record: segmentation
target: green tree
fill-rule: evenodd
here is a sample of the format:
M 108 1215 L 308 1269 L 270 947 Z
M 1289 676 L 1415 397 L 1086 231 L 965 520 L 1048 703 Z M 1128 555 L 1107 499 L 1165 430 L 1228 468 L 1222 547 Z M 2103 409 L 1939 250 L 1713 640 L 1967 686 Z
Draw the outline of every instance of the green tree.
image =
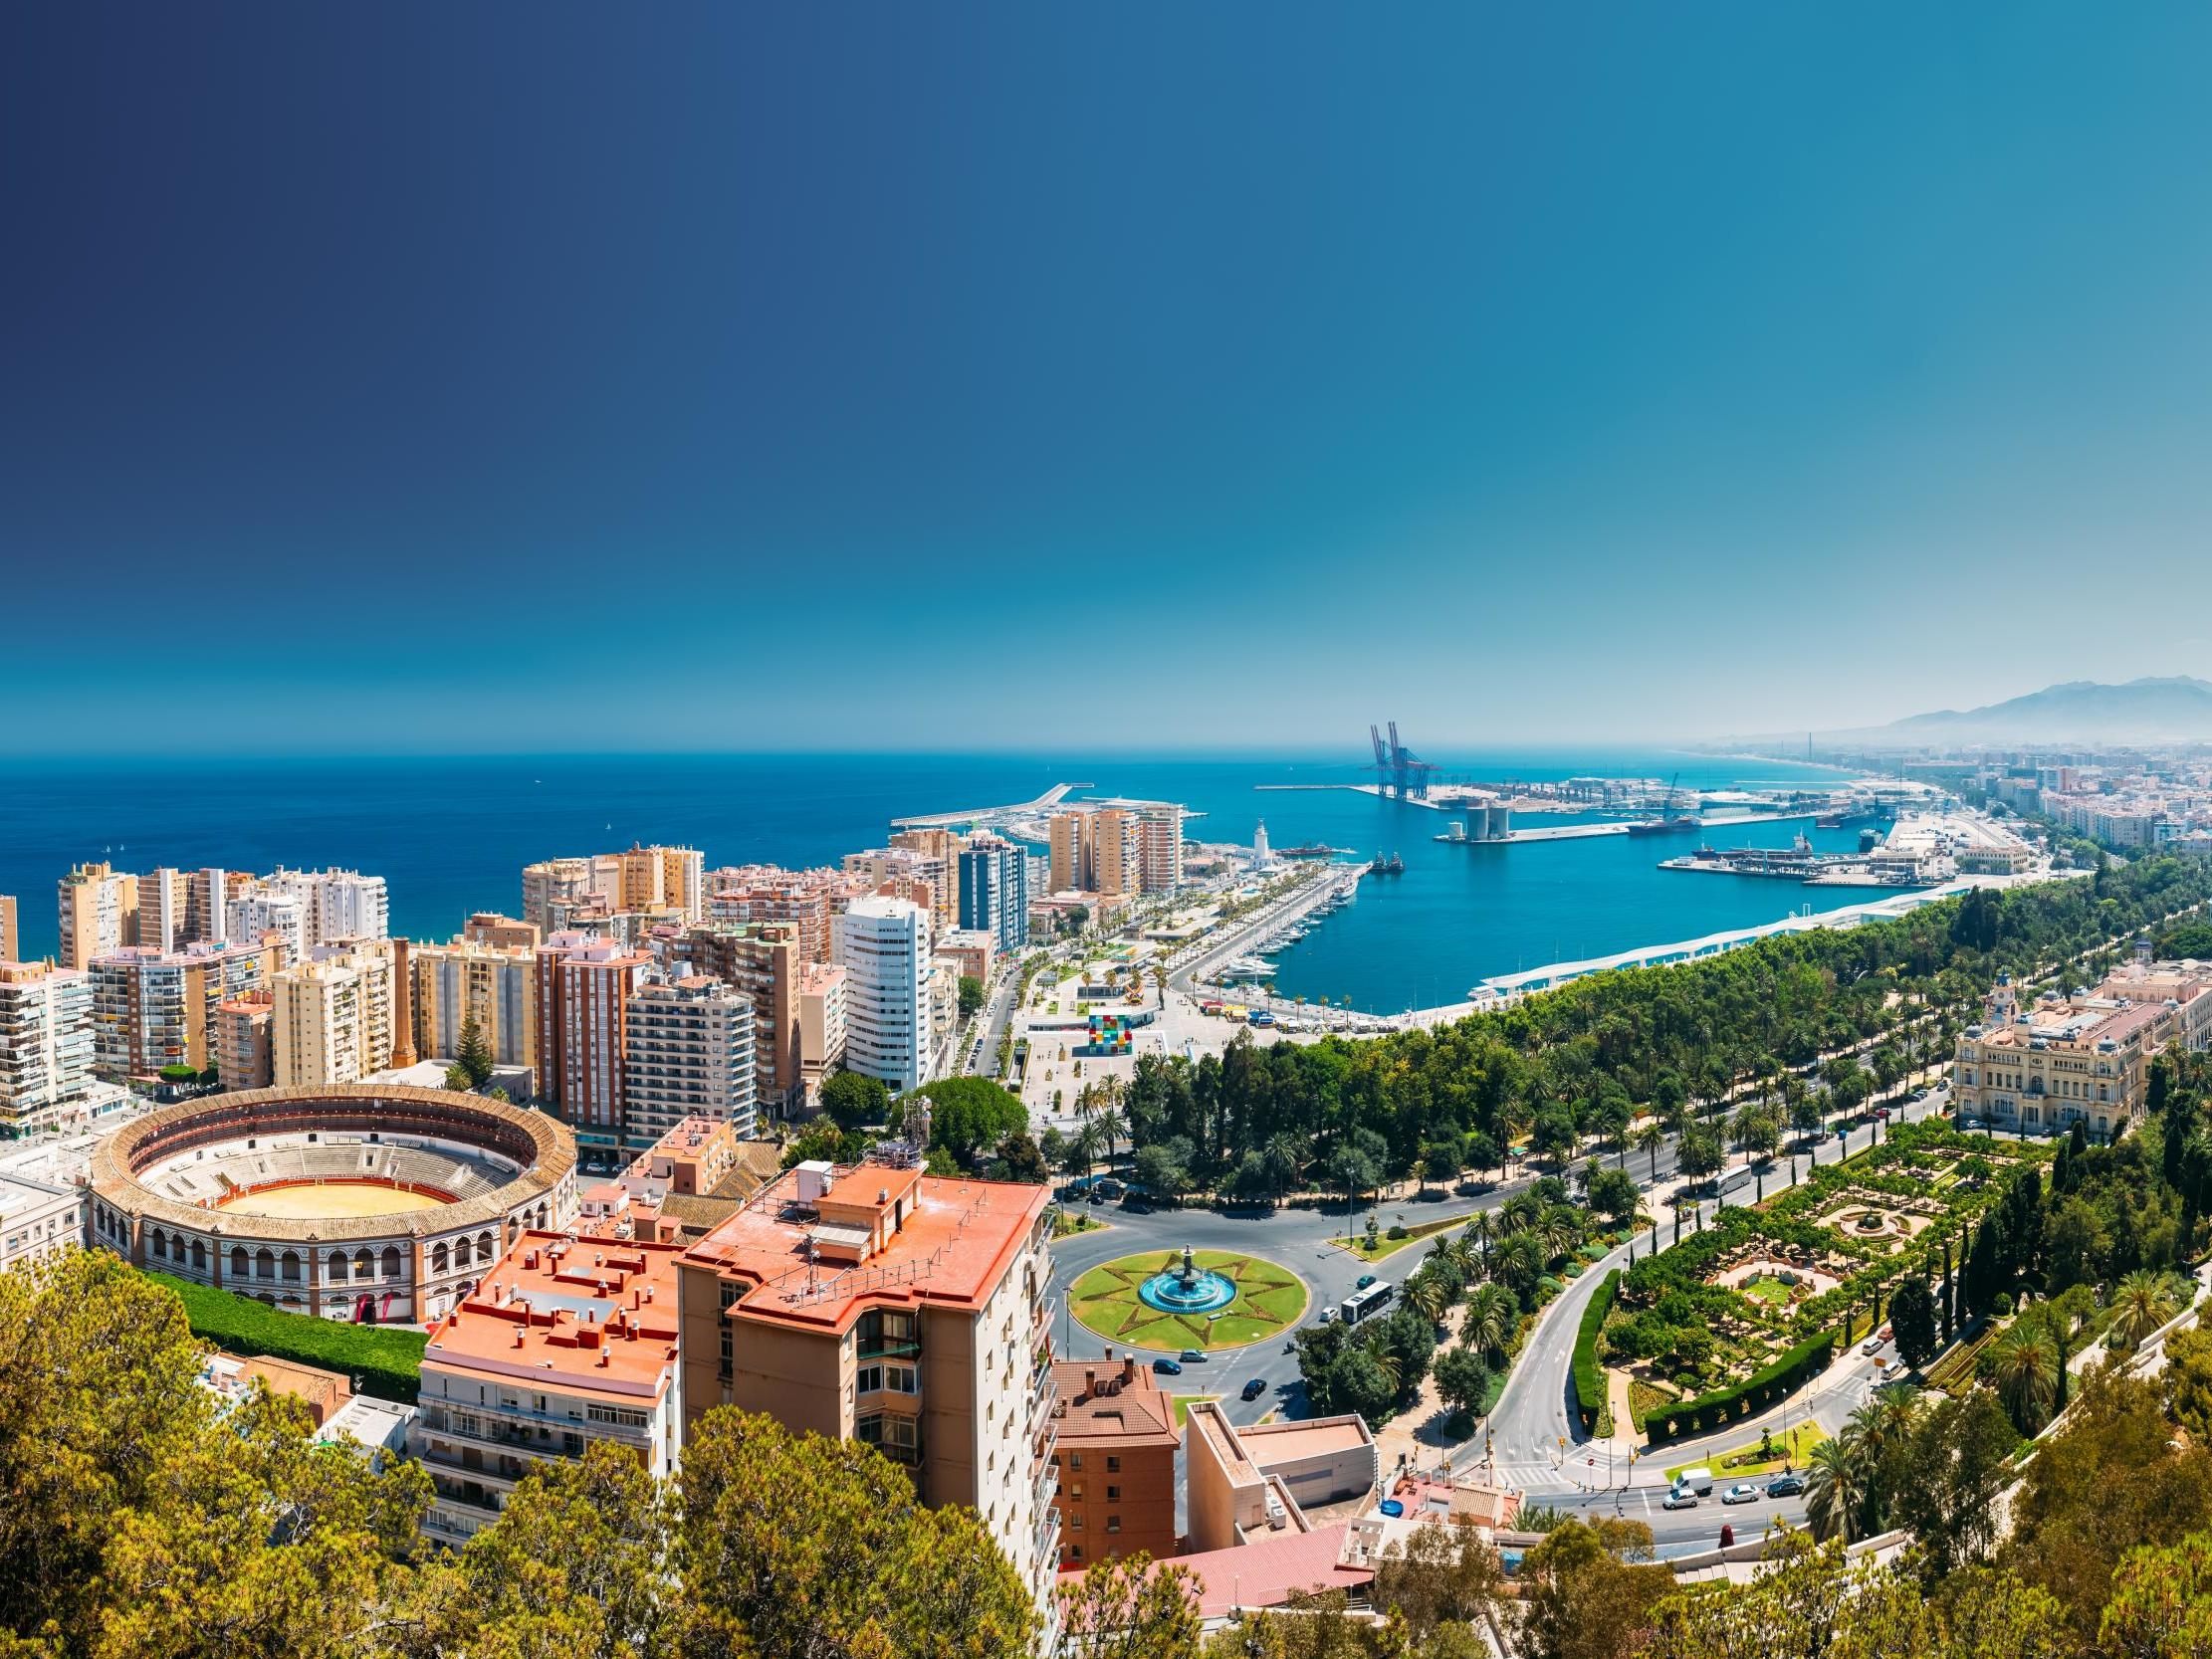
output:
M 1064 1641 L 1069 1651 L 1101 1659 L 1194 1659 L 1198 1655 L 1201 1626 L 1195 1603 L 1196 1586 L 1189 1573 L 1169 1562 L 1156 1566 L 1147 1553 L 1141 1553 L 1107 1559 L 1062 1582 L 1057 1589 Z
M 496 1058 L 475 1018 L 472 1014 L 464 1020 L 459 1037 L 455 1060 L 468 1077 L 470 1089 L 480 1088 L 489 1080 L 495 1068 Z
M 983 1007 L 986 1000 L 986 989 L 983 981 L 975 975 L 960 975 L 958 986 L 958 1004 L 961 1017 L 966 1018 L 972 1017 Z
M 826 1079 L 820 1089 L 820 1108 L 844 1131 L 848 1133 L 889 1122 L 890 1096 L 887 1085 L 880 1079 L 849 1070 L 840 1070 Z
M 1996 1342 L 1988 1358 L 1991 1380 L 2013 1421 L 2023 1434 L 2034 1434 L 2047 1423 L 2058 1401 L 2061 1362 L 2056 1338 L 2041 1322 L 2022 1320 Z
M 1652 1531 L 1643 1524 L 1602 1518 L 1592 1524 L 1570 1519 L 1554 1529 L 1524 1558 L 1518 1580 L 1522 1586 L 1520 1650 L 1528 1659 L 1624 1659 L 1638 1648 L 1652 1608 L 1673 1588 L 1673 1573 L 1666 1566 L 1650 1562 Z
M 2199 1532 L 2168 1546 L 2137 1549 L 2123 1558 L 2113 1577 L 2112 1592 L 2100 1618 L 2100 1634 L 2105 1652 L 2135 1659 L 2201 1659 L 2212 1652 L 2212 1533 Z
M 1937 1321 L 1934 1297 L 1925 1279 L 1915 1275 L 1905 1279 L 1892 1295 L 1889 1316 L 1899 1356 L 1907 1366 L 1917 1370 L 1937 1352 Z
M 1439 1397 L 1463 1423 L 1479 1408 L 1487 1392 L 1491 1372 L 1478 1353 L 1468 1347 L 1462 1346 L 1443 1350 L 1435 1360 L 1434 1373 Z

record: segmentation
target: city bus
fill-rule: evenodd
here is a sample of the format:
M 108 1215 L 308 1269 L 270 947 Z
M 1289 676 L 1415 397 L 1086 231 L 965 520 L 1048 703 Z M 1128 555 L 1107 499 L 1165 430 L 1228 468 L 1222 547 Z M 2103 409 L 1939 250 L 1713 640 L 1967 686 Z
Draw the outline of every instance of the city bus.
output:
M 1365 1317 L 1386 1307 L 1394 1296 L 1394 1287 L 1388 1282 L 1379 1281 L 1363 1289 L 1356 1291 L 1342 1302 L 1340 1309 L 1341 1319 L 1348 1325 L 1355 1324 Z

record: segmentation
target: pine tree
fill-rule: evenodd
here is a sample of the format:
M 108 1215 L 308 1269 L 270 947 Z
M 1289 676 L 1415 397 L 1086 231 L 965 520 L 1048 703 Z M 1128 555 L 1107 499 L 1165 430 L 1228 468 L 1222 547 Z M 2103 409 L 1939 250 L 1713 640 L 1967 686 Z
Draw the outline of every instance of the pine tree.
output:
M 464 1021 L 455 1058 L 458 1065 L 467 1075 L 471 1089 L 480 1088 L 492 1075 L 496 1060 L 475 1018 L 471 1016 Z

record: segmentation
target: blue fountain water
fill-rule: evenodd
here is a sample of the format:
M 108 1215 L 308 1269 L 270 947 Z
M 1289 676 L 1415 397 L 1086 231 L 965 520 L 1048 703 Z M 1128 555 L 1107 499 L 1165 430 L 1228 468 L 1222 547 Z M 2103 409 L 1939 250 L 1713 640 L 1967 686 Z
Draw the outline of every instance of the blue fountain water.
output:
M 1194 1314 L 1215 1312 L 1228 1305 L 1235 1298 L 1236 1288 L 1232 1281 L 1215 1271 L 1196 1267 L 1190 1250 L 1186 1247 L 1181 1266 L 1169 1268 L 1142 1283 L 1138 1289 L 1140 1299 L 1155 1310 L 1172 1314 Z

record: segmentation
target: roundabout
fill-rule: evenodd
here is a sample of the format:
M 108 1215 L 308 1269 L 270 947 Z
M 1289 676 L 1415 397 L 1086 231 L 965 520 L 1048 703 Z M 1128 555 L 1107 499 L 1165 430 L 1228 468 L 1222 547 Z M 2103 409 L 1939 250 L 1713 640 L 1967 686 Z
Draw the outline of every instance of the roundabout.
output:
M 1292 1270 L 1261 1257 L 1234 1252 L 1186 1248 L 1130 1254 L 1089 1269 L 1067 1292 L 1071 1317 L 1109 1344 L 1173 1352 L 1192 1348 L 1210 1350 L 1238 1348 L 1271 1338 L 1296 1323 L 1305 1311 L 1308 1292 Z

